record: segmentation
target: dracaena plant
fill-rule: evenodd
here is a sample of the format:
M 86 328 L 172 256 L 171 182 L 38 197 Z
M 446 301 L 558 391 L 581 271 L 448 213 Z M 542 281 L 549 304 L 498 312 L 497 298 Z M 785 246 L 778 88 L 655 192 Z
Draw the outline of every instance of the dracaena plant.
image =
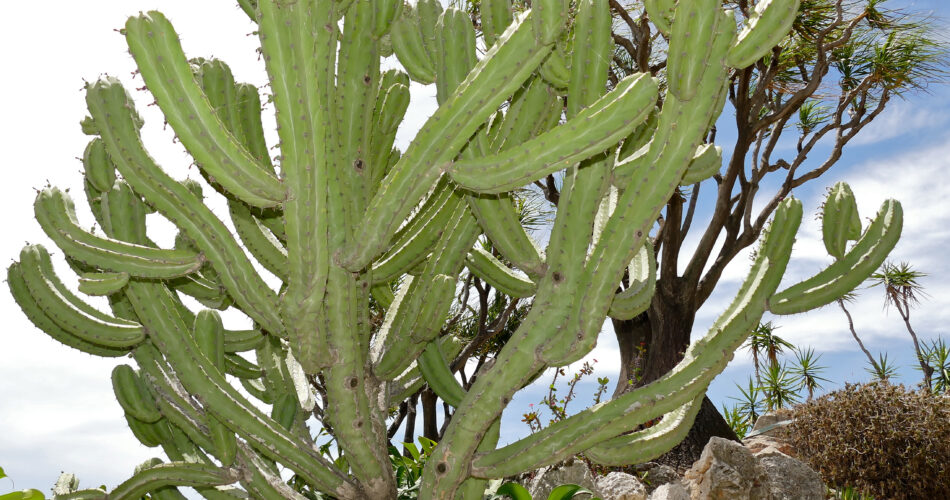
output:
M 272 162 L 264 135 L 259 89 L 235 81 L 225 63 L 214 59 L 186 58 L 171 22 L 157 11 L 131 16 L 122 32 L 148 89 L 207 183 L 174 180 L 153 160 L 139 136 L 142 121 L 122 82 L 109 76 L 87 84 L 84 131 L 93 137 L 84 155 L 87 199 L 102 231 L 91 232 L 75 217 L 71 195 L 50 186 L 36 196 L 35 217 L 80 275 L 80 293 L 108 297 L 111 311 L 97 309 L 62 285 L 43 246 L 28 245 L 8 271 L 8 283 L 18 303 L 35 324 L 62 343 L 97 356 L 130 356 L 135 364 L 116 367 L 112 382 L 131 429 L 144 445 L 162 448 L 169 461 L 149 460 L 107 498 L 180 497 L 178 486 L 190 486 L 206 498 L 300 498 L 304 491 L 348 499 L 391 499 L 397 494 L 385 424 L 391 409 L 425 383 L 455 410 L 440 442 L 428 454 L 419 485 L 419 499 L 481 498 L 487 479 L 506 477 L 582 453 L 592 461 L 607 465 L 644 461 L 672 447 L 688 430 L 708 386 L 765 313 L 794 314 L 830 303 L 873 273 L 897 240 L 902 221 L 900 204 L 889 199 L 866 229 L 842 212 L 825 215 L 826 239 L 838 260 L 806 281 L 777 292 L 803 211 L 792 196 L 780 202 L 744 284 L 706 336 L 690 346 L 682 363 L 656 381 L 561 420 L 525 438 L 498 447 L 499 419 L 513 394 L 548 367 L 564 366 L 591 351 L 606 317 L 631 318 L 648 306 L 655 282 L 656 258 L 647 240 L 661 210 L 679 186 L 711 176 L 720 168 L 720 148 L 702 142 L 722 108 L 730 72 L 756 62 L 790 30 L 798 0 L 761 1 L 749 23 L 737 30 L 734 16 L 718 0 L 646 2 L 670 38 L 667 87 L 643 73 L 606 85 L 612 44 L 607 0 L 537 0 L 532 9 L 515 11 L 506 0 L 482 1 L 480 30 L 488 49 L 479 58 L 471 16 L 429 0 L 406 6 L 399 0 L 244 0 L 240 4 L 255 22 L 276 116 L 279 157 Z M 485 364 L 467 391 L 448 368 L 459 342 L 440 334 L 465 269 L 512 297 L 533 297 L 530 310 L 491 363 Z M 520 223 L 510 192 L 561 171 L 564 179 L 549 241 L 542 250 Z M 407 110 L 409 81 L 435 85 L 439 106 L 403 152 L 394 148 L 395 133 Z M 145 215 L 154 210 L 180 230 L 174 248 L 162 248 L 149 238 Z M 332 461 L 321 452 L 307 418 L 316 409 L 342 456 Z M 235 235 L 203 201 L 204 184 L 226 197 Z M 216 309 L 234 308 L 253 320 L 254 329 L 227 331 Z M 380 69 L 380 58 L 394 51 L 405 71 Z M 80 490 L 59 495 L 65 498 L 106 498 L 103 490 Z M 251 259 L 282 281 L 279 290 L 269 287 Z M 194 311 L 181 300 L 187 294 L 208 308 Z M 640 152 L 615 160 L 620 143 Z M 295 474 L 293 489 L 280 480 L 283 468 Z M 660 423 L 632 433 L 641 423 L 660 417 Z M 497 253 L 485 251 L 478 239 L 487 239 Z M 226 374 L 235 376 L 246 391 L 238 391 Z M 662 111 L 654 110 L 660 92 L 665 93 Z M 377 326 L 370 310 L 386 312 Z

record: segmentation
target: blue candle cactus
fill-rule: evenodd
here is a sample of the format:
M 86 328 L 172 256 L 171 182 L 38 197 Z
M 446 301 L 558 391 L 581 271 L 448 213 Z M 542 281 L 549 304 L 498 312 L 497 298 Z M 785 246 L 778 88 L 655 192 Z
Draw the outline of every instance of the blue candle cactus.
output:
M 8 271 L 8 284 L 20 307 L 39 328 L 66 345 L 98 356 L 131 356 L 137 366 L 119 365 L 112 374 L 115 394 L 138 440 L 162 448 L 171 462 L 149 461 L 117 489 L 61 492 L 61 498 L 183 498 L 175 487 L 192 486 L 206 498 L 303 498 L 279 478 L 287 468 L 313 489 L 343 499 L 396 498 L 385 426 L 388 411 L 424 380 L 456 413 L 425 467 L 420 499 L 481 498 L 486 481 L 551 464 L 581 452 L 600 464 L 623 464 L 649 460 L 675 445 L 689 428 L 708 384 L 723 368 L 765 311 L 788 315 L 829 304 L 868 276 L 895 244 L 901 229 L 901 205 L 890 200 L 863 231 L 847 186 L 836 188 L 824 209 L 824 240 L 836 263 L 802 283 L 777 292 L 802 215 L 800 201 L 784 199 L 762 239 L 745 284 L 711 329 L 666 376 L 498 449 L 499 418 L 515 392 L 544 369 L 578 360 L 592 349 L 606 317 L 631 318 L 650 304 L 657 266 L 648 235 L 663 206 L 681 184 L 692 184 L 719 172 L 721 149 L 702 140 L 723 106 L 730 71 L 760 59 L 789 31 L 799 0 L 760 0 L 753 17 L 737 35 L 734 15 L 716 0 L 643 2 L 653 22 L 669 36 L 668 82 L 664 89 L 650 74 L 634 74 L 607 88 L 611 19 L 607 0 L 536 0 L 531 10 L 515 12 L 508 0 L 481 0 L 481 32 L 488 49 L 479 59 L 471 16 L 431 0 L 405 6 L 401 0 L 243 0 L 239 4 L 256 23 L 277 121 L 280 157 L 273 162 L 264 139 L 259 89 L 236 81 L 219 59 L 187 59 L 170 21 L 157 11 L 131 17 L 122 31 L 148 89 L 208 183 L 227 199 L 235 234 L 203 203 L 200 184 L 171 179 L 149 154 L 138 133 L 143 123 L 121 81 L 108 76 L 87 85 L 85 132 L 93 137 L 84 155 L 87 199 L 104 234 L 93 234 L 77 221 L 69 194 L 50 186 L 36 196 L 35 217 L 80 275 L 80 292 L 109 298 L 111 312 L 96 309 L 62 285 L 43 246 L 28 245 Z M 467 392 L 455 379 L 446 361 L 459 347 L 439 334 L 466 269 L 511 296 L 534 297 L 530 312 L 490 366 Z M 518 221 L 510 192 L 560 170 L 565 178 L 549 243 L 541 250 Z M 435 85 L 439 106 L 404 152 L 394 148 L 395 133 L 409 105 L 409 81 Z M 324 380 L 326 421 L 347 461 L 343 468 L 321 455 L 305 422 L 312 403 L 307 375 Z M 175 248 L 160 248 L 146 234 L 145 215 L 154 209 L 180 229 Z M 215 309 L 235 308 L 254 320 L 253 330 L 227 331 Z M 393 51 L 406 71 L 380 70 L 381 57 Z M 278 291 L 266 285 L 251 259 L 284 282 Z M 370 301 L 386 310 L 382 326 L 374 329 L 369 318 Z M 209 309 L 194 312 L 183 304 L 182 295 L 192 296 Z M 492 255 L 474 244 L 484 235 L 499 253 Z M 232 386 L 227 375 L 235 375 L 256 403 Z M 659 425 L 633 432 L 639 424 L 666 415 Z M 631 286 L 616 293 L 626 271 Z M 654 111 L 662 90 L 664 106 Z

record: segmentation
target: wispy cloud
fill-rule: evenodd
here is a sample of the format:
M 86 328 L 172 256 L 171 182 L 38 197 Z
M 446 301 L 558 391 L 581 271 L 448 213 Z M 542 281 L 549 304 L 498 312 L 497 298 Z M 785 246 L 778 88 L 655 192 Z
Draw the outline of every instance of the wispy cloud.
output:
M 918 102 L 896 100 L 891 102 L 881 114 L 858 134 L 851 142 L 851 146 L 874 144 L 910 134 L 925 129 L 939 127 L 948 121 L 947 109 L 946 103 L 939 100 L 929 102 L 927 107 L 921 107 Z

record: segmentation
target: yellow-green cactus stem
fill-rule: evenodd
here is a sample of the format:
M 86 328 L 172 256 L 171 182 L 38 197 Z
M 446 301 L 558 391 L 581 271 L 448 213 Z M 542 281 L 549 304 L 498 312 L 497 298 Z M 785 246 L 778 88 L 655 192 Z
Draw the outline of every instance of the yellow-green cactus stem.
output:
M 129 365 L 119 364 L 112 370 L 112 382 L 114 392 L 118 401 L 127 414 L 141 421 L 148 423 L 157 422 L 162 416 L 138 373 Z
M 108 347 L 100 343 L 87 341 L 68 330 L 60 326 L 43 310 L 31 294 L 23 278 L 22 267 L 20 263 L 14 263 L 7 269 L 7 282 L 10 290 L 17 304 L 31 322 L 55 340 L 65 345 L 89 354 L 105 357 L 120 357 L 128 354 L 129 349 Z
M 479 3 L 479 8 L 481 28 L 486 47 L 490 47 L 495 44 L 500 36 L 510 24 L 513 18 L 512 11 L 511 0 L 484 0 Z
M 80 278 L 78 287 L 79 291 L 88 295 L 97 296 L 106 296 L 120 291 L 128 282 L 129 278 L 129 274 L 124 272 L 99 272 L 97 273 L 84 273 Z
M 702 400 L 705 396 L 705 389 L 700 396 L 677 409 L 664 415 L 662 421 L 651 427 L 609 440 L 603 442 L 584 451 L 584 456 L 598 464 L 608 466 L 620 466 L 632 463 L 645 463 L 662 455 L 677 444 L 683 441 L 689 432 L 701 406 Z
M 674 22 L 671 29 L 667 63 L 667 77 L 669 91 L 681 101 L 689 101 L 696 94 L 702 75 L 709 66 L 709 59 L 712 47 L 709 41 L 721 17 L 711 14 L 720 4 L 720 0 L 694 0 L 686 2 L 677 2 L 674 13 Z M 712 66 L 713 72 L 718 69 Z
M 673 22 L 675 8 L 677 4 L 676 0 L 643 0 L 643 4 L 649 18 L 662 34 L 668 37 L 671 35 L 671 26 Z
M 716 174 L 718 174 L 722 164 L 722 148 L 713 144 L 704 144 L 698 147 L 690 162 L 685 174 L 680 182 L 681 185 L 691 185 L 711 177 Z
M 101 139 L 97 137 L 90 141 L 84 151 L 82 159 L 84 167 L 85 179 L 100 192 L 105 192 L 111 189 L 115 179 L 115 168 L 112 164 L 107 154 L 103 143 Z
M 115 318 L 101 312 L 90 306 L 67 290 L 54 272 L 47 251 L 41 245 L 26 246 L 20 253 L 20 261 L 23 281 L 30 294 L 42 312 L 61 328 L 88 342 L 112 348 L 125 348 L 134 346 L 145 340 L 145 331 L 140 324 Z
M 469 253 L 466 259 L 466 265 L 474 274 L 505 294 L 512 297 L 523 298 L 532 296 L 536 291 L 536 284 L 529 279 L 519 275 L 511 270 L 489 252 L 479 247 L 474 247 Z
M 520 145 L 492 156 L 455 162 L 449 171 L 454 181 L 467 189 L 487 193 L 507 192 L 530 183 L 616 145 L 647 117 L 655 102 L 657 85 L 654 79 L 645 74 L 636 74 L 622 80 L 614 90 L 587 107 L 563 124 Z
M 382 181 L 380 189 L 370 202 L 359 229 L 364 236 L 338 258 L 339 263 L 349 270 L 361 270 L 384 249 L 387 241 L 438 177 L 443 164 L 457 155 L 471 136 L 502 102 L 518 88 L 536 68 L 551 49 L 551 45 L 536 43 L 530 12 L 519 18 L 476 66 L 448 100 L 429 118 L 398 162 Z
M 98 236 L 80 227 L 76 219 L 74 206 L 71 199 L 65 192 L 55 188 L 45 188 L 38 193 L 34 205 L 34 212 L 37 220 L 50 238 L 72 258 L 100 268 L 146 278 L 172 278 L 187 275 L 198 270 L 203 264 L 203 257 L 199 254 L 186 250 L 166 250 L 131 244 Z
M 277 178 L 260 167 L 252 154 L 247 151 L 214 113 L 212 107 L 195 80 L 171 23 L 159 12 L 151 11 L 146 14 L 129 18 L 124 31 L 130 50 L 147 85 L 177 135 L 207 175 L 243 201 L 255 206 L 270 207 L 281 203 L 286 196 L 285 189 Z
M 765 310 L 767 297 L 777 288 L 790 255 L 795 233 L 801 221 L 802 209 L 800 201 L 789 198 L 777 208 L 770 232 L 765 235 L 760 252 L 747 277 L 733 301 L 714 323 L 705 337 L 691 346 L 682 361 L 670 372 L 653 383 L 636 389 L 607 402 L 597 405 L 550 426 L 518 442 L 485 454 L 475 460 L 472 472 L 475 477 L 502 477 L 506 470 L 518 469 L 526 462 L 549 464 L 564 458 L 579 449 L 586 449 L 631 430 L 640 423 L 674 410 L 692 400 L 726 365 L 732 356 L 723 356 L 723 352 L 732 353 L 744 342 L 751 328 Z M 478 390 L 483 377 L 477 380 L 469 392 Z
M 785 37 L 791 28 L 797 15 L 801 0 L 761 0 L 756 3 L 755 8 L 733 46 L 728 53 L 727 63 L 734 68 L 744 68 L 750 66 L 763 57 Z
M 87 86 L 87 106 L 99 126 L 109 154 L 124 179 L 163 214 L 189 235 L 215 267 L 229 293 L 248 315 L 272 332 L 283 332 L 283 325 L 278 315 L 277 296 L 258 275 L 247 257 L 234 240 L 223 223 L 184 186 L 167 176 L 145 150 L 133 121 L 135 114 L 131 99 L 118 81 L 107 77 Z
M 418 365 L 421 375 L 432 390 L 447 403 L 453 406 L 458 406 L 461 402 L 465 395 L 465 390 L 453 375 L 441 350 L 439 340 L 434 340 L 429 342 L 418 359 Z
M 643 312 L 648 308 L 654 294 L 656 279 L 657 265 L 652 244 L 648 238 L 628 266 L 629 286 L 614 296 L 608 314 L 615 319 L 626 320 L 631 319 Z
M 400 62 L 414 81 L 424 84 L 432 84 L 435 80 L 435 63 L 421 32 L 419 15 L 416 9 L 408 5 L 402 9 L 401 15 L 392 24 L 391 39 L 393 50 Z
M 795 314 L 826 305 L 854 289 L 878 268 L 896 244 L 900 236 L 903 222 L 903 213 L 900 203 L 895 200 L 886 200 L 863 235 L 845 255 L 815 275 L 776 294 L 769 301 L 769 310 L 774 314 Z
M 860 239 L 862 228 L 862 224 L 859 216 L 855 198 L 849 186 L 843 182 L 838 182 L 830 189 L 822 210 L 822 230 L 823 242 L 828 253 L 837 259 L 843 258 L 845 252 L 847 241 Z
M 151 491 L 167 486 L 215 486 L 235 483 L 240 477 L 237 470 L 228 468 L 223 469 L 216 466 L 182 462 L 173 462 L 158 465 L 144 469 L 119 485 L 103 498 L 128 500 L 138 499 Z
M 197 313 L 195 320 L 193 330 L 195 341 L 199 349 L 222 374 L 226 368 L 225 338 L 224 329 L 220 315 L 215 311 L 205 309 Z M 237 446 L 234 433 L 216 418 L 212 416 L 207 420 L 215 455 L 224 466 L 229 466 L 233 463 L 237 453 Z

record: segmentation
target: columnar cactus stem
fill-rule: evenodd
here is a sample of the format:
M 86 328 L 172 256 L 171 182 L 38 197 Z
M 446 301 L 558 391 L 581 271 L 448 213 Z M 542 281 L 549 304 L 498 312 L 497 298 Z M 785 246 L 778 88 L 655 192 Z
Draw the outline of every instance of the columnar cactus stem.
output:
M 722 107 L 731 70 L 764 57 L 787 31 L 798 8 L 798 0 L 759 1 L 753 18 L 737 38 L 734 16 L 716 1 L 645 0 L 648 15 L 669 40 L 668 84 L 662 94 L 657 78 L 637 73 L 608 86 L 607 71 L 613 49 L 607 0 L 535 0 L 532 10 L 517 11 L 509 0 L 483 0 L 480 23 L 487 50 L 480 59 L 471 15 L 431 0 L 405 4 L 400 0 L 240 0 L 239 5 L 257 25 L 276 116 L 280 155 L 271 160 L 257 87 L 236 81 L 228 66 L 217 59 L 187 59 L 170 21 L 157 11 L 130 17 L 123 33 L 149 90 L 209 186 L 225 197 L 236 234 L 204 204 L 202 182 L 172 179 L 156 164 L 141 140 L 142 120 L 121 82 L 109 76 L 87 85 L 83 132 L 93 136 L 83 155 L 86 196 L 104 235 L 83 229 L 67 193 L 51 186 L 38 192 L 35 217 L 78 274 L 82 294 L 108 297 L 112 312 L 100 311 L 69 290 L 54 272 L 50 255 L 41 245 L 28 245 L 7 272 L 10 291 L 27 316 L 51 337 L 80 351 L 106 357 L 131 356 L 138 368 L 120 364 L 111 377 L 118 404 L 136 438 L 148 447 L 161 447 L 171 463 L 149 460 L 113 492 L 75 489 L 75 481 L 64 480 L 59 498 L 182 498 L 177 486 L 193 486 L 204 498 L 306 498 L 281 480 L 283 468 L 293 471 L 309 498 L 317 491 L 345 500 L 395 498 L 397 492 L 387 448 L 387 413 L 426 384 L 456 411 L 424 468 L 422 499 L 481 499 L 486 479 L 509 476 L 582 453 L 606 465 L 648 460 L 673 446 L 688 431 L 709 382 L 721 371 L 765 311 L 787 315 L 819 307 L 849 291 L 879 266 L 900 235 L 901 205 L 889 199 L 863 234 L 849 187 L 837 185 L 825 206 L 822 237 L 835 263 L 808 280 L 777 293 L 802 215 L 801 203 L 790 196 L 778 206 L 748 276 L 731 305 L 669 374 L 498 449 L 500 417 L 513 395 L 548 367 L 565 365 L 589 353 L 606 318 L 629 319 L 646 309 L 655 289 L 657 263 L 649 237 L 660 212 L 679 186 L 709 179 L 722 165 L 721 147 L 703 142 Z M 532 308 L 494 361 L 483 366 L 469 391 L 457 381 L 448 364 L 466 346 L 442 330 L 467 271 L 509 296 L 533 299 Z M 551 239 L 543 250 L 529 235 L 514 208 L 520 189 L 548 175 L 564 173 Z M 394 148 L 395 135 L 408 109 L 410 81 L 434 85 L 439 106 L 404 152 Z M 307 423 L 312 410 L 326 423 L 346 461 L 333 463 L 320 452 Z M 178 227 L 174 248 L 161 248 L 146 233 L 146 215 L 154 210 Z M 255 323 L 247 330 L 226 330 L 217 311 L 234 307 Z M 406 72 L 380 69 L 381 57 L 393 51 Z M 280 290 L 270 288 L 252 260 L 281 280 Z M 191 311 L 180 294 L 192 296 L 208 309 Z M 659 425 L 632 433 L 640 423 L 663 416 Z M 371 319 L 370 304 L 385 316 L 378 327 Z

